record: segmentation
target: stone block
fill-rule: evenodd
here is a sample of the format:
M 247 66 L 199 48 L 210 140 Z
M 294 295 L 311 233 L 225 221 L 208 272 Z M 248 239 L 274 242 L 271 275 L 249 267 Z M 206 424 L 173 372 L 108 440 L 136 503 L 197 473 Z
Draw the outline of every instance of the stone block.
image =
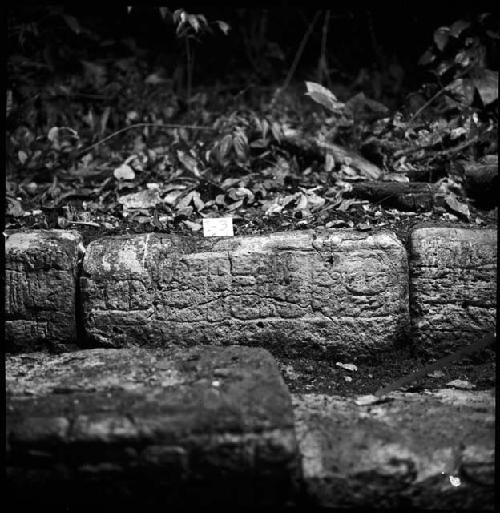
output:
M 417 350 L 428 355 L 438 355 L 478 340 L 484 335 L 496 330 L 497 246 L 497 231 L 489 229 L 451 228 L 443 227 L 419 227 L 411 233 L 410 264 L 411 316 L 413 328 L 413 339 Z
M 154 347 L 181 344 L 238 344 L 264 347 L 277 354 L 322 356 L 364 356 L 390 349 L 403 337 L 409 321 L 407 256 L 403 246 L 394 234 L 385 231 L 370 235 L 348 230 L 325 230 L 278 233 L 269 235 L 226 238 L 199 238 L 157 234 L 122 236 L 94 240 L 87 249 L 81 281 L 85 328 L 91 342 L 102 346 L 123 347 L 137 345 Z
M 305 484 L 304 511 L 371 510 L 375 507 L 376 511 L 494 511 L 495 479 L 495 403 L 494 390 L 473 392 L 449 389 L 443 389 L 436 392 L 423 394 L 392 393 L 390 400 L 360 407 L 353 398 L 315 394 L 293 394 L 293 400 L 297 436 L 303 460 L 303 472 Z
M 92 349 L 55 355 L 36 353 L 7 356 L 7 487 L 18 506 L 29 502 L 37 505 L 77 507 L 94 507 L 109 503 L 114 509 L 132 504 L 136 509 L 172 507 L 176 511 L 188 506 L 208 510 L 209 506 L 239 508 L 282 505 L 294 497 L 301 477 L 290 396 L 271 355 L 265 349 L 234 346 L 223 348 L 205 346 L 191 349 Z
M 8 233 L 5 245 L 6 262 L 5 313 L 5 337 L 8 351 L 22 350 L 27 351 L 41 349 L 61 349 L 77 340 L 75 305 L 78 261 L 81 255 L 81 237 L 77 232 L 58 230 L 38 230 Z

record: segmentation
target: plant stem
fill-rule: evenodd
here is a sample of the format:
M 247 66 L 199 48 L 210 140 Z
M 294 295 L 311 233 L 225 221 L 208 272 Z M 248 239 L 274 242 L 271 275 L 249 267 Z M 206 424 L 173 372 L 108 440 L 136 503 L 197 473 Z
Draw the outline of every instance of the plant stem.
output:
M 328 87 L 330 87 L 330 80 L 326 54 L 327 37 L 328 33 L 328 28 L 330 16 L 330 10 L 325 10 L 325 16 L 322 30 L 321 51 L 318 69 L 319 73 L 318 74 L 319 82 L 321 82 L 324 76 L 326 79 Z
M 188 103 L 190 98 L 191 97 L 192 79 L 192 69 L 191 48 L 189 42 L 189 38 L 190 37 L 186 36 L 186 49 L 187 71 L 187 84 L 186 99 Z
M 314 26 L 318 18 L 322 11 L 317 11 L 314 16 L 307 29 L 302 39 L 296 54 L 293 62 L 289 70 L 282 87 L 278 89 L 270 105 L 274 105 L 279 95 L 288 87 L 295 72 L 307 42 L 312 32 Z

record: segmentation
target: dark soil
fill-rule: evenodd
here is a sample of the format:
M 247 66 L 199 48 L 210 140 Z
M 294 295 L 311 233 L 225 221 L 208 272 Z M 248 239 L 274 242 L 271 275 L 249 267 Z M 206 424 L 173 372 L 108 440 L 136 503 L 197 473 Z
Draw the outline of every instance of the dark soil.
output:
M 400 212 L 379 207 L 378 214 L 368 213 L 361 209 L 352 209 L 347 213 L 328 211 L 311 219 L 303 219 L 299 216 L 287 213 L 265 217 L 260 213 L 250 209 L 242 215 L 236 215 L 233 219 L 235 236 L 273 233 L 279 231 L 285 231 L 330 228 L 352 228 L 359 229 L 359 225 L 365 223 L 369 217 L 370 225 L 368 231 L 373 233 L 382 230 L 392 230 L 407 248 L 412 228 L 419 224 L 460 227 L 489 228 L 496 228 L 498 210 L 481 211 L 470 208 L 474 219 L 482 220 L 468 222 L 456 219 L 451 221 L 444 212 Z M 81 233 L 85 246 L 93 240 L 106 236 L 123 235 L 137 233 L 158 232 L 179 234 L 197 238 L 203 238 L 203 231 L 194 233 L 181 222 L 156 225 L 142 222 L 133 216 L 129 218 L 121 218 L 113 228 L 106 228 L 103 223 L 99 226 L 81 225 L 69 225 L 66 229 L 73 229 Z M 38 217 L 25 217 L 6 224 L 9 230 L 61 228 L 57 225 L 58 212 L 54 212 L 52 223 L 49 215 L 43 214 Z M 116 220 L 110 212 L 93 218 L 97 220 L 107 222 Z
M 400 378 L 420 369 L 430 362 L 424 362 L 406 352 L 399 350 L 379 357 L 378 361 L 372 364 L 347 361 L 342 361 L 343 364 L 353 363 L 358 366 L 356 371 L 350 371 L 336 365 L 337 362 L 320 361 L 307 358 L 292 358 L 277 357 L 279 367 L 282 373 L 284 380 L 292 393 L 319 393 L 346 396 L 355 396 L 375 393 L 380 387 L 388 385 Z M 469 381 L 472 390 L 483 390 L 495 387 L 496 379 L 496 360 L 494 351 L 487 349 L 477 354 L 439 369 L 443 375 L 439 377 L 430 377 L 427 373 L 425 378 L 418 379 L 403 389 L 408 392 L 421 392 L 425 390 L 433 390 L 446 387 L 447 383 L 454 380 Z M 430 372 L 431 376 L 441 374 Z

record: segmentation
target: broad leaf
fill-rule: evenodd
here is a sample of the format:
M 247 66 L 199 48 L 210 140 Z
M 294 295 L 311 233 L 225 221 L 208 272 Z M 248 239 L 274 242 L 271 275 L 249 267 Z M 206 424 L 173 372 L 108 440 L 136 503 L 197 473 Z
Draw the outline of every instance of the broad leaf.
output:
M 443 51 L 447 44 L 449 39 L 450 34 L 450 30 L 449 27 L 439 27 L 434 33 L 434 37 L 433 38 L 435 43 L 437 47 L 440 51 Z
M 114 171 L 114 175 L 116 179 L 121 180 L 132 180 L 135 178 L 135 174 L 134 170 L 127 164 L 125 163 L 117 167 Z
M 463 20 L 459 20 L 455 22 L 450 26 L 450 35 L 453 37 L 458 38 L 462 32 L 470 26 L 470 23 Z
M 309 96 L 316 102 L 322 105 L 326 108 L 333 112 L 338 112 L 344 107 L 344 103 L 338 101 L 335 95 L 331 91 L 317 83 L 311 82 L 306 82 L 307 91 L 305 94 Z
M 481 98 L 483 105 L 487 105 L 493 102 L 498 99 L 498 72 L 486 69 L 479 78 L 474 78 L 473 82 Z
M 445 197 L 444 200 L 451 211 L 458 214 L 463 215 L 466 219 L 470 219 L 470 213 L 469 209 L 467 205 L 458 201 L 457 197 L 453 192 L 449 192 Z

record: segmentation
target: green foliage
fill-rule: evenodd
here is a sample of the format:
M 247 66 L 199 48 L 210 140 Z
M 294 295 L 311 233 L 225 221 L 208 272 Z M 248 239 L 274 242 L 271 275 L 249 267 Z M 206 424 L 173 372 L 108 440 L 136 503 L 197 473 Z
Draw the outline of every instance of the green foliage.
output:
M 433 43 L 422 56 L 419 62 L 420 65 L 428 67 L 429 71 L 438 77 L 454 78 L 466 71 L 471 71 L 475 69 L 488 67 L 487 56 L 487 49 L 488 45 L 499 39 L 500 35 L 497 30 L 489 29 L 490 14 L 482 14 L 473 22 L 462 20 L 457 20 L 452 25 L 439 27 L 433 34 Z
M 458 20 L 449 26 L 441 26 L 434 32 L 433 43 L 421 57 L 419 64 L 423 66 L 437 79 L 438 83 L 446 85 L 447 92 L 452 98 L 455 103 L 449 106 L 467 107 L 473 104 L 476 90 L 484 107 L 492 103 L 498 98 L 498 71 L 489 70 L 491 65 L 497 65 L 489 57 L 490 49 L 497 44 L 500 34 L 496 27 L 491 27 L 491 14 L 480 14 L 475 21 Z
M 265 117 L 252 113 L 249 115 L 244 115 L 233 112 L 227 117 L 222 117 L 217 120 L 215 127 L 218 131 L 219 135 L 216 139 L 210 152 L 210 156 L 219 166 L 224 167 L 230 164 L 244 164 L 249 160 L 250 152 L 257 155 L 262 154 L 269 150 L 276 142 L 278 145 L 281 140 L 283 131 L 282 126 L 277 122 Z
M 184 51 L 186 63 L 187 78 L 186 81 L 186 98 L 190 100 L 193 82 L 194 56 L 194 50 L 191 44 L 192 40 L 199 42 L 199 36 L 209 33 L 214 33 L 210 25 L 215 26 L 226 35 L 230 28 L 228 24 L 222 21 L 218 20 L 210 24 L 207 19 L 203 14 L 191 14 L 183 9 L 178 9 L 172 12 L 166 7 L 163 6 L 158 8 L 161 16 L 163 20 L 171 19 L 176 27 L 176 37 L 184 41 Z

